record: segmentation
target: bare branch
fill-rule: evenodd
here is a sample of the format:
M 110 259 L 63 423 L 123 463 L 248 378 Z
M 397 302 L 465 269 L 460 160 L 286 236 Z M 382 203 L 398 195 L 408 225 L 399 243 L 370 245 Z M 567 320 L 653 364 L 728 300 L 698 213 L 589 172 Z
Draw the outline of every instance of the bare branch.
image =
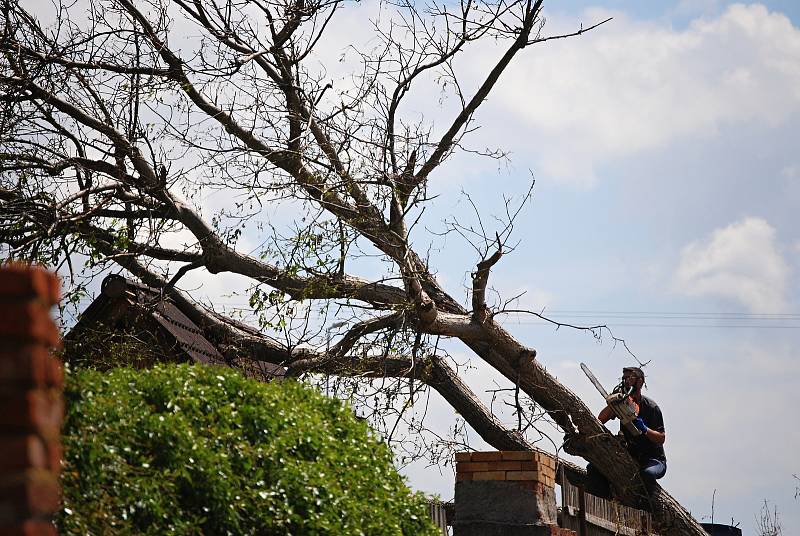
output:
M 457 135 L 486 98 L 500 77 L 502 73 L 510 63 L 516 54 L 528 44 L 528 37 L 539 15 L 543 0 L 537 0 L 534 5 L 526 7 L 524 19 L 521 26 L 518 30 L 518 37 L 490 72 L 481 86 L 465 108 L 460 113 L 453 122 L 450 127 L 437 144 L 435 150 L 415 175 L 414 180 L 419 183 L 427 179 L 428 175 L 439 165 L 444 157 L 451 149 Z
M 503 253 L 502 245 L 499 234 L 496 236 L 498 245 L 497 250 L 489 257 L 484 259 L 477 264 L 477 270 L 473 274 L 473 287 L 472 302 L 473 314 L 476 320 L 482 323 L 485 319 L 488 313 L 485 301 L 485 293 L 488 282 L 490 269 L 499 261 Z

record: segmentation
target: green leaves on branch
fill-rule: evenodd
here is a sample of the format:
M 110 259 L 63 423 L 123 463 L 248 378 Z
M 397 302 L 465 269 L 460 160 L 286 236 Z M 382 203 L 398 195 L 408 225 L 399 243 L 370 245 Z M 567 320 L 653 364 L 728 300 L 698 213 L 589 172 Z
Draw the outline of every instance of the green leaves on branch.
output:
M 428 516 L 424 497 L 411 493 L 392 465 L 390 449 L 373 437 L 365 423 L 354 418 L 350 409 L 339 400 L 324 397 L 309 387 L 290 381 L 265 384 L 247 380 L 231 369 L 183 365 L 157 367 L 150 370 L 117 369 L 107 374 L 82 369 L 69 375 L 65 393 L 68 411 L 65 427 L 64 507 L 58 523 L 62 534 L 139 534 L 392 535 L 436 535 Z

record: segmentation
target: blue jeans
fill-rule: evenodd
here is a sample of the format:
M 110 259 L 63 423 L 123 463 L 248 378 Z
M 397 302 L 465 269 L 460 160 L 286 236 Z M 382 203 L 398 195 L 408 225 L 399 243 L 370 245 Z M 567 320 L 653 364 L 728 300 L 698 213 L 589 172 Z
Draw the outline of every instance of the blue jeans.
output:
M 601 498 L 610 499 L 612 495 L 609 482 L 599 471 L 593 464 L 589 463 L 587 467 L 586 492 Z M 666 462 L 656 459 L 647 459 L 640 465 L 641 469 L 641 474 L 648 492 L 650 492 L 656 480 L 662 478 L 665 474 L 667 469 Z
M 642 465 L 641 473 L 643 477 L 655 480 L 662 478 L 665 474 L 667 469 L 666 462 L 656 459 L 647 459 Z

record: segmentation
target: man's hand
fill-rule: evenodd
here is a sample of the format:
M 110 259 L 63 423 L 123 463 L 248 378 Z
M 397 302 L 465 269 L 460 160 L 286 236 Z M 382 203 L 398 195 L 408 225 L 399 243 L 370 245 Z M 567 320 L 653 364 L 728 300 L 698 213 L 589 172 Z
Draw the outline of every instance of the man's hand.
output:
M 634 426 L 644 435 L 646 435 L 648 430 L 648 429 L 641 417 L 637 417 L 633 422 Z

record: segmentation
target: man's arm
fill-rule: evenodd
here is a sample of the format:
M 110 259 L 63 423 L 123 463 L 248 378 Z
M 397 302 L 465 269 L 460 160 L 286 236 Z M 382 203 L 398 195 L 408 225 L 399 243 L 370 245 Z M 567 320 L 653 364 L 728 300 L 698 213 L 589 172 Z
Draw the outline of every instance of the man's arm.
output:
M 659 445 L 664 445 L 666 436 L 665 432 L 660 432 L 648 427 L 644 435 L 647 439 Z M 617 417 L 616 416 L 610 406 L 606 406 L 600 413 L 598 416 L 598 420 L 603 424 Z
M 661 432 L 657 431 L 652 428 L 648 428 L 645 434 L 644 434 L 647 439 L 659 445 L 664 445 L 666 436 L 665 432 Z
M 654 408 L 653 414 L 650 418 L 648 423 L 645 423 L 640 416 L 635 419 L 634 424 L 644 435 L 647 439 L 658 445 L 663 445 L 666 439 L 663 417 L 659 407 Z

